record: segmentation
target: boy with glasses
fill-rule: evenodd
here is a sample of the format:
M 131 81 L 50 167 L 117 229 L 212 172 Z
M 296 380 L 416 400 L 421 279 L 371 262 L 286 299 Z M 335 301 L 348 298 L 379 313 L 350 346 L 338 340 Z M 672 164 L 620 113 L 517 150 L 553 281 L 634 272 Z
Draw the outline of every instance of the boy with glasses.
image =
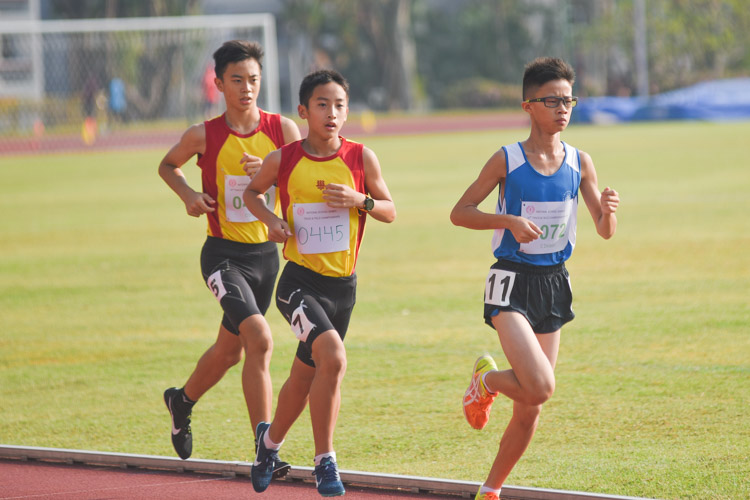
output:
M 510 369 L 499 370 L 490 355 L 482 356 L 475 361 L 471 381 L 463 400 L 464 415 L 472 428 L 481 429 L 488 423 L 492 402 L 499 393 L 513 400 L 513 414 L 500 442 L 499 450 L 486 480 L 476 495 L 476 500 L 498 500 L 502 485 L 530 443 L 536 428 L 543 403 L 550 398 L 555 388 L 554 370 L 558 353 L 561 327 L 574 318 L 569 276 L 564 263 L 571 255 L 576 241 L 577 210 L 579 190 L 594 221 L 598 234 L 607 240 L 614 235 L 617 223 L 615 212 L 619 204 L 619 194 L 608 187 L 599 193 L 596 171 L 589 155 L 561 141 L 560 134 L 567 126 L 577 99 L 571 95 L 576 73 L 566 62 L 555 58 L 539 58 L 527 65 L 523 79 L 523 108 L 531 120 L 530 135 L 525 141 L 502 147 L 488 161 L 453 209 L 450 219 L 454 224 L 472 229 L 493 229 L 493 252 L 497 262 L 491 266 L 485 285 L 484 321 L 496 330 Z M 495 214 L 483 212 L 477 207 L 500 186 Z

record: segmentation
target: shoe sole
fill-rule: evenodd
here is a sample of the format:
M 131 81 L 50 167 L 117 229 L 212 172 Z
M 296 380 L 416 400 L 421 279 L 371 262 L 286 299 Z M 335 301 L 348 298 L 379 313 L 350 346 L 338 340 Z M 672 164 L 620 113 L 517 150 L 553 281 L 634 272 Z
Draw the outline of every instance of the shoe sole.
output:
M 288 474 L 291 469 L 291 464 L 287 464 L 285 465 L 273 470 L 272 477 L 274 479 L 279 479 L 283 478 Z

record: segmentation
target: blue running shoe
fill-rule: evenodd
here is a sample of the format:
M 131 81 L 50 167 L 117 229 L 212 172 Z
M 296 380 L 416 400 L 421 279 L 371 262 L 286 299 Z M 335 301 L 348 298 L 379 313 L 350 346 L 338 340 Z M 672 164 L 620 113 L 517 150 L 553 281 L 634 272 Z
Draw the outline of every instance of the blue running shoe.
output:
M 251 468 L 251 479 L 254 490 L 259 493 L 265 491 L 269 486 L 272 479 L 277 462 L 280 462 L 277 450 L 267 449 L 264 443 L 264 434 L 268 431 L 270 424 L 266 422 L 260 422 L 256 428 L 257 450 L 256 458 Z
M 321 496 L 326 497 L 341 496 L 345 494 L 344 486 L 340 479 L 336 461 L 330 457 L 326 457 L 321 460 L 321 464 L 316 466 L 313 475 L 315 476 L 318 491 Z

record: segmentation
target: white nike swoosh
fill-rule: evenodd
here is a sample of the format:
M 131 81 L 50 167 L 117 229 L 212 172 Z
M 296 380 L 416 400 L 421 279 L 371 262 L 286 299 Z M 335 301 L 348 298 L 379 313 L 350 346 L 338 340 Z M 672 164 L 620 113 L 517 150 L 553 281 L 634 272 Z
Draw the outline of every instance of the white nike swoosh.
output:
M 171 405 L 171 398 L 169 401 L 169 409 L 171 417 L 172 433 L 172 435 L 176 435 L 179 434 L 180 430 L 174 427 L 174 420 L 173 413 Z
M 282 302 L 286 304 L 288 304 L 290 303 L 292 298 L 295 293 L 300 292 L 300 289 L 297 289 L 290 294 L 288 300 L 286 300 L 280 296 L 277 296 L 277 299 Z

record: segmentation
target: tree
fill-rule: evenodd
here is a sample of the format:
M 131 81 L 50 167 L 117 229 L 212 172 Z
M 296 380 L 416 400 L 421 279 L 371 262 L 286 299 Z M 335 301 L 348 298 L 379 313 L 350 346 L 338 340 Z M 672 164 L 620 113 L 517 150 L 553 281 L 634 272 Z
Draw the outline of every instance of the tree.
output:
M 412 35 L 411 18 L 411 2 L 407 0 L 380 0 L 362 3 L 357 16 L 358 24 L 363 27 L 369 36 L 382 77 L 381 84 L 389 98 L 389 109 L 411 110 L 415 103 L 413 84 L 416 80 L 416 46 Z
M 325 66 L 332 67 L 342 72 L 352 84 L 352 96 L 367 103 L 376 108 L 409 110 L 415 106 L 416 64 L 416 50 L 412 32 L 412 22 L 411 15 L 413 2 L 409 0 L 370 0 L 362 2 L 353 2 L 345 0 L 286 0 L 283 16 L 286 32 L 293 38 L 304 37 L 308 43 L 295 43 L 293 51 L 309 51 L 304 55 L 292 54 L 291 58 L 306 66 L 305 71 Z
M 738 75 L 747 75 L 750 70 L 750 56 L 746 48 L 750 42 L 750 11 L 743 0 L 665 0 L 646 2 L 648 70 L 652 93 L 678 88 L 708 79 L 725 78 Z M 580 60 L 574 61 L 577 70 L 581 65 L 588 70 L 581 62 L 605 55 L 606 59 L 604 74 L 605 86 L 589 86 L 587 90 L 594 94 L 635 93 L 635 57 L 633 51 L 636 35 L 631 22 L 634 15 L 634 3 L 630 1 L 609 1 L 608 5 L 598 0 L 599 14 L 580 21 L 573 26 L 573 42 Z M 578 11 L 583 12 L 592 6 L 590 0 L 574 0 Z

